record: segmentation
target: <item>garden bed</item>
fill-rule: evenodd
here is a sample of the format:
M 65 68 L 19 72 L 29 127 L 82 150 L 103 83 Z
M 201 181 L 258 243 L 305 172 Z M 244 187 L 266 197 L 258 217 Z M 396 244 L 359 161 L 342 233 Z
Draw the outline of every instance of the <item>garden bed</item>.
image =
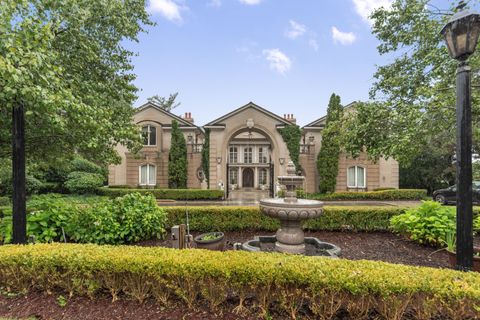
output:
M 447 251 L 419 244 L 388 232 L 372 232 L 368 233 L 360 232 L 334 232 L 322 231 L 320 232 L 305 232 L 305 236 L 317 237 L 322 241 L 332 243 L 340 247 L 342 251 L 342 259 L 359 260 L 363 259 L 418 266 L 424 266 L 442 268 L 450 268 Z M 245 242 L 252 239 L 256 235 L 272 235 L 272 232 L 261 232 L 244 231 L 240 232 L 225 232 L 227 250 L 232 250 L 234 242 Z M 149 240 L 137 244 L 144 246 L 154 246 L 171 247 L 171 240 Z M 195 237 L 199 232 L 191 232 Z M 480 245 L 480 238 L 477 237 L 477 240 Z

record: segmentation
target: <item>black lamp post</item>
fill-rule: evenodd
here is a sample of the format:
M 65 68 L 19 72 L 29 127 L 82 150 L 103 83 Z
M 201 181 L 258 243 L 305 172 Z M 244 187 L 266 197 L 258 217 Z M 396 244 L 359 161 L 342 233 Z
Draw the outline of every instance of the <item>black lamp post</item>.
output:
M 465 5 L 462 1 L 458 8 L 460 11 L 455 14 L 441 31 L 445 39 L 450 56 L 458 61 L 456 85 L 456 116 L 457 120 L 456 163 L 456 217 L 457 229 L 456 234 L 457 244 L 456 249 L 457 269 L 466 271 L 471 270 L 473 262 L 472 205 L 472 134 L 471 111 L 471 69 L 468 64 L 468 57 L 475 51 L 480 31 L 480 15 L 469 10 L 464 10 Z

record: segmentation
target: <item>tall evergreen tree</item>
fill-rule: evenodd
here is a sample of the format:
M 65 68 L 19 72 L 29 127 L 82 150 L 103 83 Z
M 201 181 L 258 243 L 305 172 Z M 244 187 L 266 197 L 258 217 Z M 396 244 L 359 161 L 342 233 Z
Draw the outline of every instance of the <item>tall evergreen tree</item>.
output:
M 172 122 L 172 126 L 171 145 L 169 155 L 168 172 L 169 188 L 178 189 L 183 189 L 187 187 L 187 177 L 188 173 L 187 162 L 187 148 L 185 139 L 182 132 L 179 128 L 177 121 L 173 120 Z
M 333 93 L 330 98 L 330 99 L 327 111 L 326 126 L 322 133 L 322 145 L 317 158 L 317 166 L 320 179 L 319 190 L 322 193 L 335 192 L 336 180 L 338 173 L 338 165 L 340 150 L 340 141 L 339 137 L 340 129 L 340 124 L 343 114 L 343 108 L 341 105 L 339 96 Z

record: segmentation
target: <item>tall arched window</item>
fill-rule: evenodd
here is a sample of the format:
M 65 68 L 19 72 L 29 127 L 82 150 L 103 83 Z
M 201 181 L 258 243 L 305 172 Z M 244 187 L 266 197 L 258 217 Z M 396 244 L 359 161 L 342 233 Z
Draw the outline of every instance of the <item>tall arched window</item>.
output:
M 233 146 L 232 145 L 229 149 L 229 163 L 234 164 L 238 162 L 238 148 Z
M 156 167 L 150 164 L 146 164 L 139 167 L 139 184 L 142 185 L 148 186 L 152 186 L 156 185 Z
M 151 125 L 147 125 L 142 127 L 143 144 L 147 146 L 155 146 L 156 144 L 156 127 Z
M 364 167 L 358 166 L 352 166 L 348 168 L 347 173 L 347 187 L 352 188 L 365 188 L 366 186 L 366 171 Z

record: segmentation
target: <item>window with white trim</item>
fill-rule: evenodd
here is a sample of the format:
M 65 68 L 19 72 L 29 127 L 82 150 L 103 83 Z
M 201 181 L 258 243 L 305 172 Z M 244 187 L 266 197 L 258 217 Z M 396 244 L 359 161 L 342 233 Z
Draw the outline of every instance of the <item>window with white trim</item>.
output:
M 139 167 L 139 184 L 142 185 L 151 186 L 156 185 L 156 167 L 150 164 L 146 164 Z
M 259 174 L 259 184 L 262 185 L 267 185 L 267 179 L 268 173 L 266 168 L 261 168 Z
M 230 168 L 229 175 L 229 184 L 238 184 L 238 168 Z
M 253 163 L 253 148 L 251 147 L 245 147 L 244 150 L 244 163 L 248 164 Z
M 143 144 L 147 146 L 155 146 L 156 144 L 156 127 L 151 125 L 147 125 L 142 127 L 142 130 Z
M 268 148 L 266 147 L 259 147 L 258 151 L 259 157 L 259 163 L 266 164 L 267 162 Z
M 229 163 L 230 163 L 234 164 L 238 162 L 238 148 L 233 146 L 229 148 Z
M 366 186 L 366 171 L 364 167 L 358 166 L 353 166 L 348 168 L 347 173 L 347 186 L 350 188 L 365 188 Z

